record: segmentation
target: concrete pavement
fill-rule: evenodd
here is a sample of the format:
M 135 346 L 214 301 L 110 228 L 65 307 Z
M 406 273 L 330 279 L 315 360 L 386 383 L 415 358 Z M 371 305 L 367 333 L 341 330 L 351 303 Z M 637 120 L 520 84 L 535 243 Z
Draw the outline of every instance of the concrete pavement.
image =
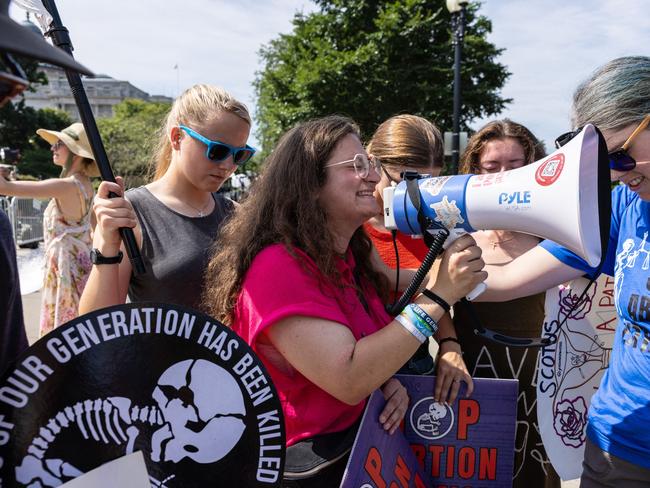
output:
M 43 262 L 44 258 L 43 243 L 40 243 L 37 249 L 21 248 L 17 248 L 17 260 L 21 285 L 23 310 L 25 325 L 30 345 L 38 339 L 40 316 L 41 288 L 43 277 Z
M 31 293 L 22 296 L 22 301 L 24 318 L 27 335 L 30 345 L 34 343 L 38 338 L 40 315 L 40 309 L 41 295 L 40 291 Z

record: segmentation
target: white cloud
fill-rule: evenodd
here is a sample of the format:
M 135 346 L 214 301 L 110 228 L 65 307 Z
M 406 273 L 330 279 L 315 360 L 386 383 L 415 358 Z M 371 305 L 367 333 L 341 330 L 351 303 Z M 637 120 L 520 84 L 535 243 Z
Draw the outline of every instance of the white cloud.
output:
M 153 0 L 96 2 L 84 0 L 68 0 L 56 2 L 63 23 L 69 30 L 77 59 L 96 73 L 104 73 L 118 79 L 126 80 L 151 94 L 175 96 L 184 89 L 196 83 L 209 83 L 224 87 L 253 110 L 255 106 L 252 82 L 259 67 L 258 49 L 282 32 L 291 32 L 291 19 L 297 11 L 310 12 L 316 7 L 307 0 L 232 1 L 224 0 L 187 0 L 180 2 Z M 13 5 L 10 12 L 13 19 L 24 20 L 24 12 Z
M 258 50 L 281 33 L 290 32 L 292 18 L 296 11 L 314 12 L 315 6 L 310 0 L 186 0 L 182 2 L 153 0 L 99 2 L 84 0 L 59 0 L 58 7 L 64 24 L 69 28 L 77 58 L 92 70 L 126 80 L 150 93 L 174 96 L 181 90 L 198 82 L 221 85 L 254 109 L 254 92 L 251 84 L 259 67 Z M 496 46 L 507 48 L 500 60 L 513 73 L 502 94 L 515 100 L 500 117 L 508 116 L 526 125 L 551 147 L 553 138 L 568 128 L 571 95 L 577 84 L 598 66 L 617 56 L 636 54 L 650 54 L 650 20 L 648 0 L 594 0 L 574 2 L 563 0 L 484 0 L 480 12 L 493 21 L 493 32 L 489 38 Z M 25 15 L 15 5 L 11 10 L 13 18 L 22 19 Z M 477 128 L 485 121 L 472 121 L 472 127 Z M 178 63 L 179 71 L 172 69 Z
M 503 96 L 513 99 L 513 103 L 499 117 L 509 117 L 526 125 L 551 148 L 555 137 L 569 128 L 570 105 L 573 92 L 577 85 L 599 66 L 616 57 L 627 55 L 650 54 L 650 22 L 648 0 L 591 0 L 587 2 L 567 2 L 563 0 L 485 0 L 481 12 L 493 21 L 493 31 L 489 39 L 498 47 L 507 48 L 500 60 L 513 73 L 502 92 Z M 471 123 L 473 128 L 479 128 L 487 119 Z

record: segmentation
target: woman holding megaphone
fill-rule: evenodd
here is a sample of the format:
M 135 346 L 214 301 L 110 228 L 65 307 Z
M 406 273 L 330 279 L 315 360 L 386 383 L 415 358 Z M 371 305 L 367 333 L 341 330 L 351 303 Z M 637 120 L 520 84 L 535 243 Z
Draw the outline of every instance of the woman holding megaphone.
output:
M 339 486 L 357 422 L 361 418 L 367 397 L 379 387 L 387 401 L 379 420 L 387 432 L 394 433 L 405 414 L 409 400 L 405 388 L 392 376 L 433 333 L 445 310 L 486 278 L 479 250 L 470 235 L 455 241 L 443 255 L 438 276 L 427 284 L 428 289 L 395 318 L 387 315 L 381 297 L 387 298 L 388 279 L 372 266 L 371 254 L 372 246 L 361 225 L 381 210 L 373 194 L 380 177 L 377 159 L 365 152 L 356 124 L 344 117 L 332 116 L 303 123 L 285 134 L 267 160 L 254 188 L 223 229 L 207 272 L 204 302 L 210 314 L 235 329 L 255 350 L 271 374 L 283 406 L 288 449 L 284 486 Z M 299 464 L 317 466 L 307 473 Z
M 411 171 L 436 177 L 442 171 L 444 163 L 442 134 L 433 123 L 417 115 L 403 114 L 389 118 L 378 127 L 368 145 L 368 151 L 376 156 L 381 164 L 380 179 L 375 189 L 375 196 L 380 208 L 383 208 L 383 191 L 386 187 L 398 184 L 402 179 L 403 171 Z M 463 359 L 463 353 L 450 317 L 447 313 L 439 322 L 439 330 L 435 337 L 438 345 L 435 367 L 436 380 L 434 394 L 434 400 L 453 404 L 460 390 L 461 381 L 467 384 L 466 396 L 470 396 L 473 391 L 473 382 Z M 382 262 L 393 276 L 398 265 L 401 269 L 418 270 L 429 249 L 422 238 L 416 238 L 398 231 L 391 232 L 384 227 L 383 212 L 369 220 L 363 227 L 376 249 Z M 433 373 L 433 360 L 429 354 L 427 342 L 418 351 L 401 372 L 408 374 L 423 374 L 421 365 L 428 366 Z M 411 274 L 401 272 L 399 276 L 411 278 Z M 391 296 L 391 303 L 395 302 L 400 296 Z
M 650 56 L 616 58 L 596 70 L 576 91 L 573 98 L 573 127 L 580 128 L 591 122 L 600 129 L 607 143 L 612 180 L 620 183 L 612 192 L 612 212 L 609 243 L 604 261 L 599 269 L 591 268 L 584 260 L 553 242 L 545 241 L 490 276 L 487 289 L 480 300 L 505 300 L 533 294 L 586 274 L 594 276 L 602 272 L 614 277 L 616 309 L 619 321 L 607 370 L 589 408 L 586 444 L 581 487 L 634 487 L 650 485 L 650 326 Z M 558 145 L 568 142 L 578 131 L 558 137 Z

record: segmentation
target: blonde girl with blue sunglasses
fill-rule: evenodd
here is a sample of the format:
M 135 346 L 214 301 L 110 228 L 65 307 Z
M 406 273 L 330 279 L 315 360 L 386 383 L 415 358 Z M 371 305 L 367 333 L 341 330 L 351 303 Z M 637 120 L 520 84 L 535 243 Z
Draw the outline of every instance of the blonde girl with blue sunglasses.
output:
M 234 203 L 217 192 L 238 166 L 250 159 L 256 150 L 246 144 L 252 124 L 247 108 L 221 88 L 208 85 L 194 85 L 175 100 L 160 132 L 153 181 L 145 186 L 124 192 L 123 181 L 118 176 L 118 183 L 104 182 L 100 185 L 94 205 L 98 223 L 93 242 L 93 268 L 80 304 L 80 313 L 125 302 L 127 295 L 131 301 L 159 301 L 197 308 L 201 291 L 203 269 L 207 266 L 209 249 L 222 223 L 231 214 Z M 118 230 L 121 226 L 133 228 L 146 266 L 146 272 L 140 276 L 135 274 L 123 248 Z M 117 198 L 108 198 L 109 192 L 119 194 Z

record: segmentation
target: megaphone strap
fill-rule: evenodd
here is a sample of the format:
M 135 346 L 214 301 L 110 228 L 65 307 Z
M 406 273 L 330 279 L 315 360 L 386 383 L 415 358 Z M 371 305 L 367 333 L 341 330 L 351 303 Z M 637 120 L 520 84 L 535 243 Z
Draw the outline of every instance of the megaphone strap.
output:
M 420 232 L 427 246 L 431 247 L 433 240 L 432 235 L 426 231 L 434 224 L 424 213 L 421 208 L 421 198 L 418 180 L 421 176 L 417 173 L 408 171 L 403 174 L 404 181 L 406 181 L 407 191 L 410 200 L 417 212 L 417 220 Z
M 516 337 L 505 335 L 484 327 L 472 303 L 464 298 L 459 301 L 468 313 L 473 322 L 475 335 L 500 344 L 512 347 L 530 348 L 535 347 L 545 347 L 556 343 L 558 338 L 558 332 L 572 315 L 577 306 L 582 303 L 588 291 L 594 283 L 599 273 L 596 273 L 590 280 L 580 296 L 573 304 L 569 311 L 565 315 L 563 319 L 559 324 L 555 333 L 551 337 L 525 338 Z
M 475 335 L 500 344 L 512 347 L 521 347 L 525 348 L 536 347 L 544 347 L 550 345 L 554 342 L 547 338 L 524 338 L 508 336 L 484 327 L 480 318 L 473 304 L 463 297 L 459 302 L 464 307 L 471 319 L 474 327 L 473 331 Z

